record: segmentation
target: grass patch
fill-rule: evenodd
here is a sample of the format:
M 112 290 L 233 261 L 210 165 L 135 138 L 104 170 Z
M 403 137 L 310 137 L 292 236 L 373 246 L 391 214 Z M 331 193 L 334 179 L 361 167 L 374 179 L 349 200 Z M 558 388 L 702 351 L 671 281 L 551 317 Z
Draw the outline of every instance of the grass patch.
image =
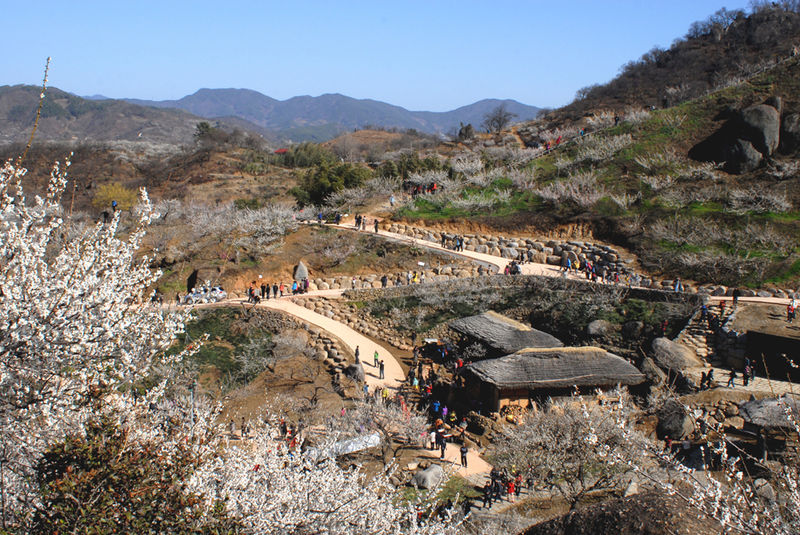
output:
M 208 334 L 209 339 L 191 359 L 201 367 L 212 366 L 224 374 L 237 372 L 239 367 L 232 357 L 247 343 L 248 339 L 239 329 L 232 329 L 233 325 L 239 318 L 240 312 L 229 308 L 219 308 L 201 311 L 197 318 L 186 325 L 186 333 L 180 337 L 170 352 L 178 352 L 182 350 L 188 345 Z

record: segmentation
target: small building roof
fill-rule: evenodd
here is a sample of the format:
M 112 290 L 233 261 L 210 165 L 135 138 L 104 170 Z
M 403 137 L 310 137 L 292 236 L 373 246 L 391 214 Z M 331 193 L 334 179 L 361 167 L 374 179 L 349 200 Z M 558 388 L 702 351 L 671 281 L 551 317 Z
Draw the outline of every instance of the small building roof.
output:
M 488 311 L 482 314 L 454 320 L 448 326 L 457 332 L 477 339 L 488 346 L 502 353 L 509 354 L 525 348 L 563 347 L 563 343 L 555 337 L 545 332 L 534 329 L 524 324 L 511 319 L 492 311 Z
M 646 378 L 637 368 L 624 359 L 597 347 L 528 348 L 504 357 L 479 361 L 465 367 L 466 372 L 472 374 L 480 380 L 494 385 L 500 389 L 550 389 L 589 386 L 635 385 L 643 382 Z
M 740 415 L 746 423 L 759 427 L 776 429 L 779 428 L 791 428 L 792 424 L 786 411 L 793 411 L 795 420 L 800 418 L 800 402 L 796 398 L 790 397 L 788 394 L 781 398 L 770 398 L 750 401 L 740 405 Z

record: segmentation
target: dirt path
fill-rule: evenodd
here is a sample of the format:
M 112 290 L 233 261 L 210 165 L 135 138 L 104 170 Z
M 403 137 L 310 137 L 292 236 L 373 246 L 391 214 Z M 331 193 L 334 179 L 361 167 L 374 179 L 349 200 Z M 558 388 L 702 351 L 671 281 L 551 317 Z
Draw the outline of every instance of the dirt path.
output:
M 510 264 L 511 259 L 470 251 L 456 251 L 429 241 L 412 238 L 405 235 L 394 233 L 384 230 L 379 230 L 377 234 L 388 239 L 453 255 L 469 259 L 494 268 L 499 273 L 503 273 L 506 266 Z M 563 277 L 564 275 L 558 267 L 546 264 L 530 263 L 520 265 L 523 275 L 538 275 L 554 277 Z M 338 225 L 330 225 L 341 229 L 372 234 L 375 235 L 375 231 L 356 231 L 352 225 L 342 224 Z M 567 277 L 582 280 L 583 276 L 572 273 Z
M 405 379 L 405 375 L 396 357 L 384 346 L 376 343 L 344 324 L 312 311 L 301 306 L 286 298 L 262 300 L 258 307 L 282 311 L 320 328 L 337 337 L 353 351 L 359 347 L 361 361 L 364 368 L 366 382 L 372 390 L 378 385 L 396 389 Z M 384 362 L 385 379 L 379 379 L 379 369 L 373 365 L 375 351 Z M 312 295 L 334 295 L 341 294 L 341 289 L 322 292 L 317 292 Z
M 384 230 L 379 230 L 377 235 L 393 240 L 450 254 L 473 260 L 482 264 L 494 267 L 498 273 L 503 273 L 505 267 L 511 263 L 511 259 L 507 259 L 487 254 L 470 251 L 454 251 L 435 243 L 426 240 L 422 240 Z M 563 273 L 559 267 L 547 264 L 531 263 L 520 264 L 522 275 L 531 275 L 568 278 L 578 280 L 586 280 L 584 273 Z M 740 301 L 744 302 L 778 304 L 787 305 L 791 299 L 785 298 L 740 297 Z M 375 234 L 373 230 L 365 231 L 356 231 L 353 224 L 342 224 L 338 225 L 329 225 L 346 230 Z M 731 301 L 732 297 L 710 297 L 711 301 L 715 303 L 724 300 Z M 372 215 L 367 215 L 368 219 L 376 219 Z
M 472 476 L 485 475 L 490 473 L 492 466 L 483 459 L 475 449 L 468 449 L 467 458 L 467 468 L 463 467 L 461 463 L 460 448 L 459 444 L 452 444 L 448 443 L 446 447 L 445 456 L 445 462 L 450 463 L 456 474 L 466 478 Z M 427 449 L 419 449 L 420 456 L 435 459 L 440 459 L 440 450 L 431 450 Z

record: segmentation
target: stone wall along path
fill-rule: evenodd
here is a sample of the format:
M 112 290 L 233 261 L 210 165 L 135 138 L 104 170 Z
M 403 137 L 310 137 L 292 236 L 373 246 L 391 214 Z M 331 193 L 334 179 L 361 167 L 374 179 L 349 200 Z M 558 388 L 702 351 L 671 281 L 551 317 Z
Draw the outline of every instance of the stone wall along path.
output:
M 317 313 L 297 304 L 293 300 L 285 298 L 264 300 L 257 306 L 284 312 L 322 329 L 337 337 L 354 352 L 357 345 L 360 351 L 360 357 L 365 373 L 365 380 L 372 390 L 377 386 L 386 386 L 393 389 L 398 388 L 405 379 L 405 375 L 398 361 L 388 348 L 375 342 L 340 322 Z M 379 369 L 373 365 L 373 356 L 376 349 L 385 366 L 385 379 L 379 379 Z M 327 291 L 327 295 L 335 295 L 335 291 Z

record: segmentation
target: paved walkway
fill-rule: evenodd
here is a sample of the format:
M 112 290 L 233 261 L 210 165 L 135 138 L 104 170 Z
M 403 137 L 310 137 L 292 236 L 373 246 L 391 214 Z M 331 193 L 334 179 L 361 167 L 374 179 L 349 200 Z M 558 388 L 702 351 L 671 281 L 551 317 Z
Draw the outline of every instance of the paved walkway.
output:
M 282 311 L 325 330 L 338 338 L 354 352 L 356 347 L 359 347 L 360 359 L 364 368 L 366 381 L 372 390 L 377 386 L 386 386 L 393 389 L 397 389 L 406 378 L 398 360 L 388 348 L 375 342 L 340 322 L 319 314 L 297 304 L 290 299 L 276 299 L 262 300 L 257 307 Z M 385 379 L 379 379 L 379 369 L 373 365 L 375 351 L 384 362 Z M 336 290 L 316 293 L 316 294 L 335 295 Z
M 510 264 L 512 260 L 487 254 L 470 251 L 454 251 L 431 241 L 418 239 L 401 234 L 394 233 L 379 229 L 377 235 L 388 239 L 458 256 L 491 266 L 502 274 L 506 266 Z M 531 275 L 566 278 L 584 281 L 588 280 L 582 272 L 572 272 L 568 274 L 564 274 L 559 267 L 547 264 L 531 263 L 520 264 L 522 275 Z M 791 301 L 787 298 L 740 297 L 741 302 L 763 303 L 787 305 Z M 347 224 L 329 225 L 338 228 L 362 233 L 375 235 L 374 230 L 357 231 L 352 223 Z M 732 303 L 732 297 L 709 297 L 713 304 L 725 300 Z M 369 219 L 375 220 L 375 216 L 365 215 Z M 595 284 L 607 284 L 601 282 Z
M 506 266 L 510 264 L 512 260 L 488 254 L 465 250 L 461 251 L 456 251 L 427 240 L 422 240 L 384 230 L 379 230 L 377 235 L 391 240 L 405 243 L 456 256 L 460 256 L 487 266 L 491 266 L 496 272 L 503 273 Z M 555 277 L 565 277 L 559 267 L 547 264 L 529 263 L 520 264 L 522 275 L 537 275 Z M 362 233 L 376 235 L 373 230 L 357 231 L 352 224 L 342 224 L 338 225 L 328 225 L 338 228 Z M 569 273 L 566 277 L 581 280 L 586 280 L 583 273 Z M 374 219 L 371 215 L 367 217 Z
M 461 465 L 460 446 L 459 444 L 448 443 L 445 452 L 445 461 L 451 464 L 455 469 L 455 473 L 463 477 L 477 480 L 472 483 L 482 482 L 485 476 L 491 472 L 492 466 L 488 463 L 472 448 L 468 449 L 467 458 L 467 467 L 465 468 Z M 426 448 L 420 450 L 420 454 L 425 457 L 440 459 L 441 453 L 440 449 L 430 450 Z M 479 476 L 474 478 L 469 476 Z

